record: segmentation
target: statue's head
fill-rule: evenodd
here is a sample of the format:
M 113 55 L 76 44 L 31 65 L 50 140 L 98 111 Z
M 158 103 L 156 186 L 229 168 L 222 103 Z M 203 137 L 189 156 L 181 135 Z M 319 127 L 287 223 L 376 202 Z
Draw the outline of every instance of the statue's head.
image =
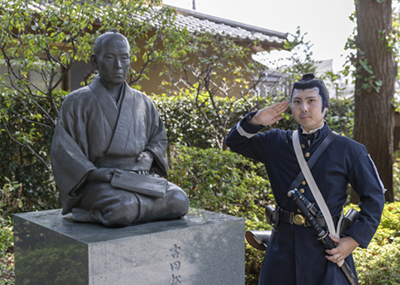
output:
M 322 102 L 321 111 L 322 112 L 324 112 L 324 110 L 329 109 L 329 94 L 325 85 L 323 81 L 319 79 L 316 79 L 313 73 L 308 73 L 303 75 L 302 79 L 294 83 L 292 89 L 290 101 L 292 102 L 294 90 L 300 90 L 313 89 L 317 90 Z
M 100 78 L 106 87 L 117 86 L 121 84 L 125 81 L 130 64 L 130 48 L 129 43 L 125 36 L 119 33 L 115 30 L 111 30 L 99 36 L 94 43 L 94 54 L 91 55 L 91 61 L 94 68 L 98 69 Z

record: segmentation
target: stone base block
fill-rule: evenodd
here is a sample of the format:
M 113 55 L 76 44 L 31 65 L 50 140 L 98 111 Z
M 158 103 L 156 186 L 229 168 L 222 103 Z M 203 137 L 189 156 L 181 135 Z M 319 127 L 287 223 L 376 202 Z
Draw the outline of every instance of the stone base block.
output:
M 55 210 L 18 214 L 14 215 L 15 243 L 15 262 L 16 284 L 116 284 L 165 285 L 188 284 L 198 285 L 245 284 L 244 249 L 244 219 L 192 208 L 184 218 L 175 220 L 142 224 L 123 228 L 107 228 L 98 224 L 73 223 L 68 216 L 61 216 L 61 210 Z

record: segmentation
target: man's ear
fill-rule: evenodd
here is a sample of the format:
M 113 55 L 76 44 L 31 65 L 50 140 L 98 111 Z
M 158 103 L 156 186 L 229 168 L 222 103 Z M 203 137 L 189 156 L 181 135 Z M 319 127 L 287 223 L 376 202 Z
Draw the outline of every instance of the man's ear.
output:
M 90 56 L 90 60 L 92 65 L 95 69 L 98 69 L 98 65 L 97 58 L 95 54 L 93 54 Z
M 326 118 L 327 114 L 327 113 L 329 109 L 328 107 L 325 107 L 323 113 L 324 111 L 324 116 L 322 117 Z

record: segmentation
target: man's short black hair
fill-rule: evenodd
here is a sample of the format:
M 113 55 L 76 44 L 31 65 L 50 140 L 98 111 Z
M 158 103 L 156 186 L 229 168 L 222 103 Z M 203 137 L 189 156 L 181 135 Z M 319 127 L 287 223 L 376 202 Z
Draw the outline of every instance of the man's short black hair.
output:
M 319 79 L 316 79 L 313 73 L 307 73 L 303 75 L 302 79 L 294 83 L 292 89 L 290 101 L 292 101 L 293 93 L 295 89 L 300 90 L 311 89 L 317 87 L 319 92 L 318 92 L 322 100 L 322 113 L 325 108 L 329 108 L 329 94 L 325 85 L 323 81 Z

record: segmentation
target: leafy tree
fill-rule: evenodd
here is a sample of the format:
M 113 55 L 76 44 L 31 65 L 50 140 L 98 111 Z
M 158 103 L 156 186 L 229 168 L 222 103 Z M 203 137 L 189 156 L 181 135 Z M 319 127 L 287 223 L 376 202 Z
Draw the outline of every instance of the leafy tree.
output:
M 298 81 L 304 74 L 309 72 L 316 73 L 317 67 L 319 62 L 313 58 L 313 54 L 312 49 L 313 44 L 309 41 L 306 40 L 307 33 L 302 33 L 299 26 L 297 28 L 296 33 L 291 35 L 291 39 L 285 42 L 284 49 L 292 51 L 290 55 L 287 59 L 290 63 L 288 66 L 284 66 L 279 68 L 282 72 L 288 75 L 288 81 L 293 82 Z
M 255 94 L 255 90 L 261 81 L 261 77 L 254 77 L 259 74 L 262 67 L 251 59 L 250 55 L 249 47 L 236 44 L 233 39 L 223 36 L 216 36 L 204 29 L 194 34 L 186 33 L 182 39 L 180 47 L 174 46 L 180 50 L 174 57 L 166 58 L 167 64 L 161 74 L 167 75 L 169 80 L 162 83 L 167 90 L 167 94 L 181 94 L 189 90 L 190 93 L 195 94 L 195 107 L 199 113 L 209 126 L 209 134 L 213 139 L 217 147 L 221 149 L 225 149 L 224 141 L 227 135 L 228 125 L 234 115 L 233 109 L 236 101 L 245 99 L 248 94 Z M 217 103 L 217 97 L 224 97 L 229 98 L 230 103 L 228 107 L 229 112 L 225 112 Z M 206 111 L 210 105 L 213 109 L 212 114 L 215 116 L 211 117 Z M 249 109 L 253 109 L 258 105 L 249 103 Z M 167 50 L 170 46 L 167 42 L 166 46 Z
M 396 49 L 395 40 L 397 34 L 393 28 L 392 17 L 392 0 L 363 0 L 356 2 L 357 36 L 348 43 L 356 49 L 352 61 L 355 68 L 355 106 L 354 139 L 365 145 L 376 165 L 383 183 L 388 190 L 385 194 L 387 201 L 394 201 L 392 174 L 393 158 L 394 109 L 392 103 L 394 92 L 394 86 L 397 74 L 397 64 L 395 58 Z M 357 198 L 353 196 L 352 201 L 356 202 Z
M 57 196 L 51 174 L 49 152 L 53 130 L 55 126 L 59 108 L 67 92 L 67 87 L 64 83 L 68 81 L 71 68 L 79 61 L 88 62 L 95 38 L 101 33 L 115 28 L 128 37 L 131 45 L 131 58 L 136 70 L 129 73 L 129 83 L 137 87 L 141 80 L 146 80 L 146 75 L 167 53 L 159 43 L 165 37 L 172 39 L 180 37 L 172 25 L 176 13 L 170 8 L 153 8 L 160 1 L 125 1 L 87 3 L 76 3 L 71 0 L 59 0 L 52 2 L 18 0 L 14 1 L 0 0 L 0 66 L 5 73 L 0 75 L 0 134 L 2 148 L 0 154 L 2 161 L 0 169 L 0 184 L 4 185 L 6 177 L 22 182 L 26 193 L 25 203 L 29 204 L 29 197 L 45 196 L 42 207 L 57 207 Z M 25 210 L 34 210 L 36 206 L 29 206 Z M 146 15 L 146 21 L 140 15 Z
M 283 95 L 287 98 L 289 98 L 293 82 L 297 81 L 305 74 L 310 72 L 315 74 L 317 70 L 317 67 L 320 62 L 314 59 L 312 49 L 313 44 L 306 39 L 307 33 L 302 34 L 300 27 L 299 26 L 294 34 L 290 34 L 284 44 L 283 50 L 291 51 L 289 55 L 285 57 L 281 57 L 277 59 L 269 59 L 269 52 L 262 52 L 255 55 L 255 59 L 265 66 L 264 73 L 266 75 L 275 77 L 276 79 L 274 83 L 269 83 L 268 96 L 276 96 Z M 325 79 L 326 75 L 324 74 L 320 79 Z

